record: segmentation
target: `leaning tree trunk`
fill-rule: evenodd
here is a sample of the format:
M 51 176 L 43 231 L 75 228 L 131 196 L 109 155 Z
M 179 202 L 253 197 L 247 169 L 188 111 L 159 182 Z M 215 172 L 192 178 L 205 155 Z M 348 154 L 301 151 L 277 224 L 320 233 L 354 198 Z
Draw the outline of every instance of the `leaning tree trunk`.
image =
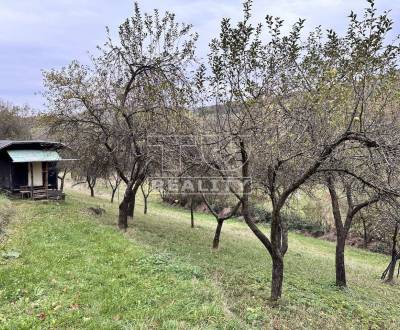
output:
M 220 236 L 223 224 L 224 221 L 219 219 L 217 225 L 213 241 L 213 249 L 217 249 L 219 248 Z
M 388 275 L 386 281 L 386 282 L 391 283 L 393 282 L 394 274 L 396 266 L 398 256 L 396 255 L 398 254 L 392 254 L 392 258 L 389 267 Z
M 112 189 L 111 199 L 110 202 L 113 203 L 114 201 L 115 196 L 117 189 L 116 187 L 116 189 Z
M 345 249 L 345 235 L 343 234 L 339 234 L 338 232 L 337 236 L 336 253 L 335 257 L 336 279 L 336 286 L 341 287 L 343 288 L 347 286 L 346 278 L 345 263 L 344 251 Z
M 399 228 L 399 224 L 396 223 L 395 229 L 392 241 L 392 247 L 391 260 L 388 266 L 382 275 L 382 281 L 387 275 L 386 282 L 391 283 L 393 282 L 394 274 L 397 262 L 399 258 L 398 252 L 397 249 L 397 239 Z

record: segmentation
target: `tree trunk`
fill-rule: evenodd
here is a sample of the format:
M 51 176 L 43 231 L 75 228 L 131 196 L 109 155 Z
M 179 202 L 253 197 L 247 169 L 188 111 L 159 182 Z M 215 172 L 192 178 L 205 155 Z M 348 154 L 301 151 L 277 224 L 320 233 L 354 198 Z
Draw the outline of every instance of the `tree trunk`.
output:
M 283 279 L 284 263 L 283 259 L 287 249 L 285 239 L 285 234 L 287 239 L 287 234 L 288 233 L 284 233 L 284 228 L 282 223 L 282 219 L 280 213 L 280 209 L 273 205 L 272 217 L 271 222 L 271 241 L 273 252 L 271 255 L 272 259 L 272 271 L 271 294 L 271 300 L 276 301 L 280 299 L 282 294 Z
M 128 203 L 128 217 L 133 218 L 134 214 L 135 204 L 135 199 L 136 197 L 134 192 L 132 192 L 131 195 L 131 197 Z
M 392 258 L 390 263 L 389 268 L 388 274 L 386 282 L 391 283 L 393 282 L 394 274 L 396 266 L 397 260 L 397 254 L 392 254 Z
M 215 234 L 213 241 L 213 249 L 218 249 L 219 246 L 220 236 L 224 220 L 216 220 L 218 221 L 216 229 Z
M 147 201 L 147 197 L 144 196 L 144 214 L 147 214 L 148 206 Z
M 112 189 L 111 201 L 109 202 L 113 203 L 114 201 L 115 196 L 117 189 Z
M 286 251 L 287 245 L 283 248 L 281 244 L 277 243 L 287 242 L 286 237 L 282 241 L 282 237 L 277 240 L 277 234 L 278 232 L 282 233 L 282 230 L 277 230 L 276 226 L 273 230 L 271 223 L 271 242 L 267 237 L 257 226 L 252 219 L 250 213 L 249 208 L 248 195 L 245 194 L 242 198 L 242 214 L 246 223 L 251 230 L 264 246 L 266 248 L 272 259 L 272 271 L 271 294 L 271 300 L 275 301 L 279 300 L 282 294 L 283 282 L 284 265 L 283 256 Z M 281 220 L 279 211 L 275 210 L 275 215 L 274 226 L 281 225 L 276 222 Z M 278 249 L 283 251 L 283 253 L 276 254 L 276 252 Z M 274 230 L 275 234 L 272 233 Z M 286 236 L 287 232 L 284 233 Z
M 130 210 L 132 197 L 133 192 L 131 186 L 128 185 L 128 186 L 125 191 L 124 197 L 122 201 L 119 206 L 119 210 L 118 225 L 119 229 L 124 230 L 126 230 L 128 226 L 128 218 Z
M 128 215 L 131 219 L 132 218 L 134 217 L 134 213 L 136 200 L 136 195 L 138 190 L 140 186 L 140 183 L 138 182 L 137 181 L 133 188 L 131 192 L 131 196 L 129 201 L 128 210 Z
M 65 177 L 62 177 L 60 180 L 60 191 L 63 192 L 64 188 L 65 181 Z
M 363 228 L 363 234 L 364 244 L 364 248 L 367 249 L 368 245 L 368 236 L 366 222 L 365 218 L 362 218 Z
M 397 245 L 397 238 L 399 227 L 399 226 L 400 225 L 396 224 L 394 233 L 392 241 L 392 246 L 391 261 L 388 267 L 388 273 L 387 277 L 386 282 L 390 283 L 393 282 L 394 274 L 398 258 Z
M 190 207 L 191 215 L 191 228 L 194 228 L 194 203 L 193 198 L 191 198 L 191 203 Z
M 67 175 L 67 170 L 64 170 L 63 174 L 61 175 L 63 176 L 58 176 L 58 179 L 60 179 L 60 191 L 63 192 L 65 183 L 66 173 Z
M 345 235 L 337 233 L 336 254 L 335 258 L 336 276 L 336 286 L 343 288 L 347 285 L 346 281 L 345 262 L 344 256 L 345 244 Z
M 94 188 L 96 184 L 96 179 L 89 176 L 86 177 L 88 178 L 86 178 L 88 186 L 90 190 L 90 194 L 92 198 L 93 197 L 95 196 Z
M 283 258 L 279 256 L 272 256 L 272 272 L 271 293 L 271 299 L 272 301 L 276 301 L 280 299 L 282 294 L 284 266 Z
M 128 205 L 129 203 L 127 199 L 125 197 L 120 204 L 119 207 L 118 228 L 122 230 L 126 230 L 128 226 Z
M 347 234 L 343 225 L 340 209 L 339 201 L 333 181 L 331 177 L 328 177 L 327 182 L 327 186 L 330 194 L 332 210 L 335 223 L 336 237 L 336 247 L 335 260 L 336 282 L 336 286 L 341 287 L 347 287 L 346 278 L 344 256 L 345 242 Z M 350 217 L 347 221 L 351 221 Z

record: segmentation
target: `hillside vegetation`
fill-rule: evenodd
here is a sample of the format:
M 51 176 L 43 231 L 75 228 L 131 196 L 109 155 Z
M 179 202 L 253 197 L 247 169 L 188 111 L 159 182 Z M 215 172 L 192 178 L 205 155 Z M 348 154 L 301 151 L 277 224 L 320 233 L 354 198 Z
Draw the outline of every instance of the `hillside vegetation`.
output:
M 81 193 L 70 191 L 65 203 L 12 201 L 13 215 L 7 230 L 8 240 L 1 246 L 0 283 L 0 329 L 62 328 L 109 329 L 151 328 L 172 329 L 203 328 L 236 329 L 263 328 L 290 329 L 313 328 L 397 329 L 400 321 L 397 302 L 400 291 L 399 286 L 382 284 L 379 278 L 388 261 L 386 256 L 352 248 L 346 249 L 349 289 L 339 291 L 334 284 L 334 244 L 329 242 L 291 233 L 289 250 L 285 266 L 284 298 L 278 306 L 269 302 L 271 262 L 269 256 L 244 224 L 230 220 L 224 226 L 219 251 L 210 249 L 215 223 L 208 214 L 196 214 L 196 229 L 189 228 L 190 216 L 186 210 L 166 206 L 154 200 L 149 207 L 149 214 L 143 215 L 140 201 L 137 206 L 135 219 L 126 233 L 122 234 L 115 229 L 117 207 L 100 198 L 92 199 Z M 101 216 L 94 216 L 87 208 L 91 206 L 100 206 L 107 211 Z M 0 209 L 4 211 L 4 205 L 10 202 L 2 197 Z

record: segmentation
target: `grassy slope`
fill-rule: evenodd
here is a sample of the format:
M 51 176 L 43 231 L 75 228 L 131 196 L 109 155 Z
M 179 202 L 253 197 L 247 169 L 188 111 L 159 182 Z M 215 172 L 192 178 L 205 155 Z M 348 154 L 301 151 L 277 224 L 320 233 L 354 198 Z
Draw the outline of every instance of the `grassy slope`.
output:
M 196 214 L 197 228 L 189 229 L 189 214 L 181 209 L 168 208 L 156 202 L 150 205 L 149 214 L 144 216 L 139 202 L 136 219 L 124 236 L 114 229 L 116 209 L 101 199 L 92 200 L 84 195 L 73 192 L 65 205 L 14 202 L 17 208 L 13 229 L 15 233 L 7 248 L 22 251 L 22 257 L 0 267 L 0 316 L 7 327 L 31 327 L 45 324 L 49 327 L 94 328 L 150 327 L 181 328 L 193 327 L 228 328 L 270 327 L 283 328 L 398 328 L 400 320 L 397 303 L 400 287 L 381 284 L 379 277 L 387 262 L 387 257 L 356 249 L 346 249 L 349 290 L 339 291 L 334 286 L 334 244 L 291 233 L 285 268 L 284 298 L 277 308 L 268 303 L 270 284 L 270 260 L 266 252 L 242 223 L 229 221 L 224 225 L 220 251 L 214 252 L 210 248 L 215 223 L 209 215 Z M 106 216 L 93 218 L 81 211 L 90 204 L 98 204 L 107 209 Z M 46 313 L 45 321 L 40 321 L 40 312 Z
M 4 248 L 9 251 L 21 251 L 21 258 L 1 262 L 0 269 L 0 327 L 5 329 L 60 328 L 79 329 L 161 328 L 216 327 L 230 323 L 234 327 L 234 322 L 225 317 L 220 297 L 210 282 L 198 267 L 172 259 L 167 263 L 160 257 L 129 241 L 113 228 L 100 225 L 84 211 L 86 204 L 68 200 L 65 204 L 51 204 L 24 202 L 13 202 L 15 213 L 10 229 L 10 239 Z

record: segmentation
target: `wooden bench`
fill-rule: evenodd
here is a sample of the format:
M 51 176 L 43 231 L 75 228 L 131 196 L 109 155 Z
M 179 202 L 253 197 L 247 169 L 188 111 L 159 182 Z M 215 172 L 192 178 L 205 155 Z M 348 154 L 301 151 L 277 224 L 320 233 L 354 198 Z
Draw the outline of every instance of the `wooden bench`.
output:
M 26 190 L 20 190 L 20 195 L 22 200 L 24 197 L 31 198 L 32 194 L 31 196 L 31 191 L 29 190 L 30 191 Z

